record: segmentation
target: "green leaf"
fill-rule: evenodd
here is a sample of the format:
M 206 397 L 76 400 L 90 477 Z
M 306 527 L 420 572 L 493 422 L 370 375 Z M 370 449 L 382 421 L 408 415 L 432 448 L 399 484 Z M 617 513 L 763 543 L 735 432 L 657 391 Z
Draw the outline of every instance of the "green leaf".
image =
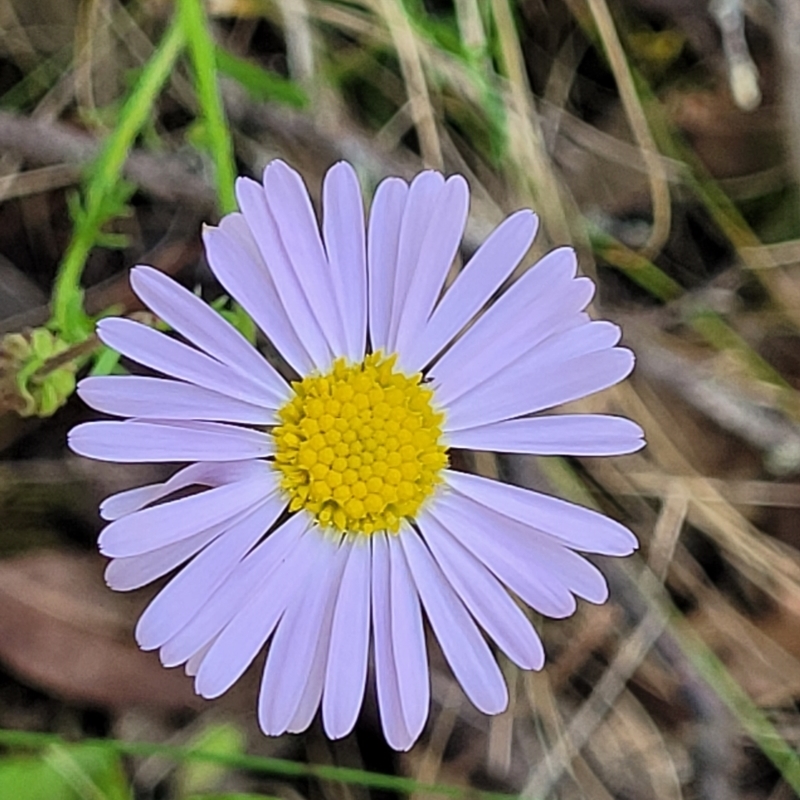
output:
M 309 101 L 307 94 L 299 85 L 289 79 L 267 70 L 251 61 L 239 57 L 217 45 L 215 52 L 217 69 L 240 84 L 255 100 L 268 102 L 272 101 L 296 108 L 305 108 Z
M 280 800 L 274 796 L 258 794 L 234 792 L 234 793 L 197 794 L 185 797 L 184 800 Z
M 242 334 L 250 343 L 255 345 L 257 336 L 257 331 L 255 323 L 247 313 L 239 304 L 231 302 L 227 296 L 223 295 L 210 304 L 219 314 Z
M 113 751 L 101 747 L 83 745 L 54 745 L 44 750 L 38 756 L 11 756 L 0 760 L 0 797 L 16 800 L 130 800 L 131 794 L 119 758 Z
M 90 371 L 91 376 L 103 376 L 112 374 L 116 371 L 121 356 L 118 352 L 104 345 L 96 355 L 94 363 Z
M 327 764 L 312 764 L 286 759 L 240 754 L 209 753 L 203 750 L 146 742 L 135 742 L 112 739 L 90 739 L 84 743 L 104 748 L 110 752 L 135 756 L 157 756 L 184 762 L 213 762 L 227 767 L 293 778 L 307 778 L 394 792 L 401 794 L 421 793 L 456 798 L 468 797 L 474 800 L 516 800 L 516 795 L 449 784 L 428 784 L 408 777 L 392 775 Z M 33 748 L 43 748 L 63 740 L 56 734 L 4 729 L 0 728 L 0 745 Z
M 222 723 L 208 726 L 188 745 L 192 748 L 201 751 L 223 755 L 243 754 L 246 742 L 244 734 L 239 728 L 231 724 Z M 217 787 L 228 770 L 222 765 L 211 762 L 190 762 L 181 766 L 176 777 L 179 789 L 178 793 L 181 797 L 187 794 L 203 792 Z

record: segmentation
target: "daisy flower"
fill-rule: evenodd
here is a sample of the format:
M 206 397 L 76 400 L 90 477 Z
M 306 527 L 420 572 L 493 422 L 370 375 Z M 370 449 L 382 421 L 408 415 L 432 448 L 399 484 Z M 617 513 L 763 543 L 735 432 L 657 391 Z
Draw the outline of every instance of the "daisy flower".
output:
M 205 302 L 152 268 L 135 267 L 130 282 L 142 302 L 182 337 L 174 338 L 130 319 L 106 318 L 97 327 L 103 343 L 162 376 L 86 377 L 77 391 L 92 409 L 127 419 L 86 422 L 71 430 L 70 447 L 81 455 L 114 462 L 190 462 L 165 482 L 114 494 L 101 505 L 100 551 L 111 559 L 105 577 L 113 590 L 132 590 L 179 569 L 145 610 L 135 630 L 141 648 L 158 649 L 164 666 L 184 665 L 200 696 L 213 699 L 228 690 L 269 642 L 258 702 L 259 725 L 267 735 L 304 731 L 320 707 L 324 729 L 333 739 L 351 732 L 361 707 L 372 657 L 381 724 L 390 746 L 408 750 L 419 736 L 429 714 L 430 686 L 425 617 L 458 682 L 478 710 L 494 715 L 507 707 L 507 688 L 487 637 L 522 669 L 540 669 L 545 657 L 541 641 L 515 597 L 545 617 L 562 618 L 575 612 L 576 596 L 597 604 L 607 599 L 606 580 L 583 553 L 623 556 L 638 547 L 631 531 L 599 513 L 555 498 L 451 469 L 449 449 L 588 456 L 628 453 L 642 447 L 642 430 L 629 420 L 606 415 L 538 415 L 547 409 L 609 387 L 629 375 L 635 358 L 618 345 L 620 329 L 585 313 L 595 285 L 577 274 L 574 251 L 556 248 L 490 303 L 530 248 L 538 218 L 527 209 L 511 215 L 493 232 L 446 291 L 442 290 L 464 233 L 469 193 L 465 178 L 424 171 L 411 182 L 389 177 L 377 189 L 367 222 L 353 167 L 339 162 L 324 177 L 321 227 L 301 177 L 282 161 L 271 162 L 260 183 L 243 177 L 236 186 L 240 210 L 203 232 L 208 261 L 221 286 L 248 312 L 285 361 L 287 379 Z

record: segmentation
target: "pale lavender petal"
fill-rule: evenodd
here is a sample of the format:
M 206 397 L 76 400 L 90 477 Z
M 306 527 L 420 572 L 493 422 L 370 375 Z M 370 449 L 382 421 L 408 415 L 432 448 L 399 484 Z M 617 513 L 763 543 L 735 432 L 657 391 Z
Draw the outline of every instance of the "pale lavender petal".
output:
M 368 313 L 369 337 L 373 351 L 388 350 L 389 333 L 395 277 L 397 266 L 401 224 L 409 192 L 408 184 L 400 178 L 388 178 L 378 186 L 372 203 L 369 220 L 367 248 L 368 266 Z
M 140 364 L 172 377 L 187 381 L 230 397 L 261 406 L 267 400 L 264 389 L 259 385 L 199 351 L 141 323 L 119 318 L 109 318 L 99 321 L 97 328 L 99 337 L 106 345 Z
M 317 642 L 312 659 L 307 683 L 301 695 L 299 704 L 286 730 L 290 733 L 300 733 L 306 730 L 312 722 L 319 708 L 322 696 L 328 659 L 328 650 L 330 643 L 330 632 L 333 609 L 332 605 L 325 609 L 325 618 L 323 622 L 321 634 Z
M 330 344 L 305 293 L 303 285 L 293 266 L 292 258 L 283 241 L 273 213 L 272 204 L 268 200 L 263 186 L 252 180 L 241 178 L 236 183 L 237 199 L 263 259 L 266 264 L 281 304 L 289 314 L 293 327 L 316 368 L 325 371 L 331 363 L 332 353 Z
M 230 577 L 216 591 L 201 598 L 197 615 L 177 634 L 162 647 L 159 654 L 163 664 L 169 667 L 185 662 L 195 652 L 217 636 L 240 611 L 260 592 L 266 592 L 268 597 L 273 573 L 282 569 L 282 565 L 297 545 L 310 523 L 310 519 L 303 514 L 296 514 L 272 533 L 248 555 Z M 261 615 L 261 607 L 252 606 L 252 613 L 256 616 Z
M 301 588 L 291 599 L 279 624 L 270 647 L 260 689 L 258 709 L 259 726 L 268 735 L 279 735 L 286 732 L 300 706 L 303 692 L 308 683 L 317 648 L 321 639 L 329 639 L 332 614 L 336 593 L 346 561 L 347 550 L 316 530 L 310 534 L 317 537 L 317 547 L 306 579 Z
M 327 172 L 323 185 L 323 228 L 324 240 L 340 316 L 343 322 L 347 348 L 343 353 L 351 362 L 358 362 L 363 359 L 366 347 L 367 321 L 367 282 L 364 208 L 358 179 L 354 170 L 347 162 L 338 162 Z
M 534 239 L 538 225 L 538 217 L 529 210 L 521 210 L 507 218 L 478 249 L 436 307 L 424 328 L 410 345 L 405 361 L 410 372 L 418 371 L 431 361 L 467 324 L 508 277 L 529 249 Z
M 594 456 L 617 455 L 634 452 L 644 447 L 643 431 L 637 424 L 625 418 L 607 415 L 576 414 L 508 420 L 452 432 L 447 435 L 448 445 L 452 447 L 508 453 L 527 453 L 541 455 Z
M 439 384 L 440 402 L 448 405 L 454 399 L 465 394 L 476 384 L 502 374 L 507 366 L 546 339 L 568 320 L 576 316 L 589 302 L 594 292 L 594 284 L 587 278 L 574 278 L 577 265 L 574 252 L 566 247 L 552 252 L 531 268 L 494 303 L 475 323 L 430 369 L 430 374 Z
M 399 354 L 398 363 L 405 371 L 411 372 L 405 354 L 420 336 L 440 294 L 448 272 L 459 249 L 466 223 L 469 201 L 468 185 L 462 176 L 457 175 L 448 179 L 438 196 L 433 212 L 426 222 L 427 229 L 416 231 L 422 242 L 418 258 L 411 277 L 405 302 L 400 312 L 394 347 Z
M 468 521 L 466 533 L 453 525 L 444 525 L 461 541 L 476 553 L 473 544 L 466 541 L 477 535 L 484 539 L 486 530 L 491 530 L 497 551 L 505 551 L 504 555 L 514 562 L 515 569 L 518 565 L 531 565 L 531 570 L 538 573 L 534 579 L 554 596 L 565 597 L 568 591 L 593 603 L 604 603 L 608 596 L 607 584 L 601 573 L 593 564 L 551 535 L 506 516 L 502 510 L 484 507 L 472 499 L 455 492 L 441 496 L 436 507 L 430 511 L 435 515 L 448 514 L 452 517 Z M 488 567 L 490 562 L 484 558 Z
M 563 363 L 579 356 L 611 348 L 618 344 L 622 336 L 620 326 L 603 320 L 597 321 L 581 322 L 556 332 L 514 362 L 514 369 L 518 364 L 526 363 L 535 369 Z
M 267 401 L 280 406 L 286 399 L 290 391 L 287 383 L 251 344 L 229 323 L 217 312 L 199 298 L 162 273 L 150 267 L 139 266 L 131 270 L 130 281 L 135 292 L 150 309 L 190 342 L 237 373 L 257 382 L 263 389 Z
M 390 570 L 390 596 L 392 644 L 400 698 L 405 724 L 412 742 L 418 738 L 428 717 L 430 701 L 430 684 L 426 645 L 421 612 L 420 599 L 400 543 L 398 535 L 388 535 Z
M 270 404 L 259 407 L 195 385 L 178 381 L 151 377 L 127 375 L 115 376 L 87 377 L 78 383 L 77 391 L 82 400 L 91 407 L 101 412 L 125 417 L 208 420 L 265 425 L 276 424 L 275 406 Z
M 275 486 L 260 479 L 244 481 L 209 489 L 198 494 L 168 502 L 133 513 L 112 522 L 104 528 L 99 537 L 99 546 L 102 554 L 113 557 L 123 557 L 141 554 L 190 537 L 205 529 L 231 519 L 260 502 Z
M 136 629 L 136 640 L 142 649 L 149 650 L 158 648 L 176 635 L 197 613 L 202 598 L 212 593 L 234 570 L 245 555 L 268 530 L 286 506 L 286 500 L 276 490 L 253 509 L 229 521 L 227 530 L 196 557 L 156 595 L 140 617 Z
M 204 226 L 203 237 L 208 261 L 217 279 L 224 288 L 248 313 L 291 366 L 302 375 L 314 369 L 314 363 L 300 335 L 281 301 L 274 283 L 245 218 L 242 214 L 229 214 L 222 219 L 218 228 Z M 259 185 L 251 182 L 259 194 L 264 193 Z
M 112 559 L 106 568 L 104 575 L 107 585 L 112 589 L 118 591 L 130 591 L 146 585 L 171 571 L 186 561 L 227 530 L 231 523 L 227 521 L 211 527 L 178 542 L 139 555 Z
M 371 554 L 369 541 L 355 535 L 352 542 L 336 600 L 336 607 L 333 619 L 322 707 L 324 729 L 329 738 L 335 739 L 347 735 L 355 725 L 365 692 L 369 646 Z
M 213 639 L 201 648 L 189 658 L 186 662 L 184 671 L 187 677 L 194 677 L 199 670 L 203 660 L 210 649 L 213 645 L 214 641 Z
M 406 751 L 412 746 L 416 738 L 411 736 L 406 725 L 402 705 L 393 647 L 394 643 L 392 624 L 389 547 L 386 532 L 372 534 L 372 579 L 371 584 L 372 624 L 378 708 L 385 737 L 390 746 L 397 750 Z
M 311 662 L 307 683 L 300 696 L 300 701 L 287 728 L 287 732 L 294 733 L 299 733 L 306 730 L 313 720 L 322 699 L 327 669 L 332 657 L 330 652 L 335 602 L 335 598 L 331 597 L 331 602 L 325 607 L 320 633 Z M 349 549 L 353 543 L 342 542 L 342 547 Z M 337 591 L 334 586 L 333 592 Z
M 316 531 L 306 531 L 274 571 L 264 578 L 246 602 L 227 623 L 208 652 L 196 676 L 195 691 L 208 700 L 220 696 L 238 680 L 272 634 L 291 600 L 296 593 L 305 591 L 308 571 L 315 560 L 319 547 L 319 540 Z M 301 519 L 297 524 L 307 528 L 308 519 Z
M 444 177 L 436 171 L 428 170 L 418 174 L 411 183 L 402 221 L 400 226 L 397 261 L 392 292 L 392 302 L 387 345 L 388 352 L 397 352 L 397 333 L 401 317 L 406 306 L 410 286 L 420 261 L 423 242 L 428 227 L 444 188 Z
M 508 692 L 501 672 L 487 644 L 475 623 L 429 551 L 412 528 L 406 526 L 401 532 L 399 538 L 432 629 L 456 678 L 474 705 L 485 714 L 501 713 L 508 705 Z
M 522 529 L 520 523 L 469 502 L 459 494 L 443 494 L 429 510 L 442 526 L 450 530 L 460 543 L 482 562 L 509 588 L 527 604 L 543 615 L 555 618 L 564 618 L 574 613 L 577 603 L 567 584 L 568 577 L 555 572 L 550 557 L 559 550 L 570 553 L 554 539 L 529 528 Z
M 139 487 L 114 494 L 103 500 L 100 505 L 100 516 L 104 519 L 110 521 L 139 510 L 145 506 L 188 486 L 197 485 L 212 487 L 263 475 L 269 480 L 271 469 L 262 461 L 243 461 L 241 462 L 203 462 L 192 464 L 178 471 L 165 482 Z
M 99 509 L 99 514 L 104 520 L 111 521 L 138 510 L 172 491 L 164 489 L 166 483 L 159 483 L 138 487 L 113 494 L 101 502 Z M 196 465 L 191 465 L 181 470 L 178 474 Z M 195 482 L 190 479 L 187 485 Z
M 528 620 L 500 583 L 484 565 L 459 543 L 455 537 L 427 512 L 423 512 L 417 520 L 420 531 L 447 579 L 466 607 L 488 634 L 508 656 L 514 662 L 523 669 L 540 669 L 544 666 L 545 655 L 541 641 Z
M 524 352 L 511 361 L 508 352 L 502 355 L 506 365 L 495 374 L 475 375 L 460 378 L 457 385 L 451 383 L 437 392 L 437 401 L 455 412 L 448 419 L 448 427 L 453 423 L 452 416 L 460 420 L 467 405 L 467 414 L 477 414 L 481 404 L 474 399 L 524 386 L 531 392 L 541 381 L 531 382 L 530 377 L 545 374 L 549 371 L 554 373 L 569 372 L 565 365 L 582 356 L 614 347 L 622 337 L 620 327 L 606 321 L 584 321 L 579 315 L 573 314 L 564 319 L 541 322 L 537 336 L 524 346 Z M 550 385 L 543 387 L 543 395 L 558 390 L 556 386 Z M 516 391 L 515 398 L 510 402 L 519 402 L 524 392 Z M 531 413 L 546 406 L 530 408 Z M 486 423 L 494 421 L 487 418 Z
M 305 183 L 300 175 L 283 161 L 275 159 L 264 169 L 263 182 L 267 201 L 292 267 L 314 314 L 323 331 L 333 353 L 338 356 L 346 352 L 347 344 L 344 331 L 344 325 L 335 300 L 334 283 L 322 243 L 318 224 Z
M 490 509 L 497 509 L 504 515 L 549 534 L 568 546 L 585 552 L 614 556 L 628 555 L 638 548 L 638 542 L 634 534 L 620 523 L 593 510 L 533 491 L 464 473 L 448 470 L 445 475 L 447 483 L 465 496 Z
M 147 462 L 232 461 L 262 458 L 274 454 L 274 440 L 270 433 L 217 423 L 195 422 L 190 428 L 164 422 L 128 420 L 123 422 L 113 421 L 102 421 L 83 423 L 69 431 L 68 444 L 74 452 L 94 459 L 124 463 Z
M 626 348 L 616 347 L 582 355 L 562 362 L 555 359 L 533 374 L 528 367 L 512 365 L 494 382 L 485 383 L 449 405 L 444 427 L 447 432 L 473 427 L 540 411 L 584 397 L 614 385 L 629 375 L 634 365 L 634 354 Z

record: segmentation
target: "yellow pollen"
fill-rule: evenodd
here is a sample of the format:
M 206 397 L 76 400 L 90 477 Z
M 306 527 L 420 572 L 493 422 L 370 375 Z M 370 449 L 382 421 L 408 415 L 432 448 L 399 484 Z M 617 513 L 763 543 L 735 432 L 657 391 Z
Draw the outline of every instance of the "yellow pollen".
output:
M 361 364 L 349 365 L 340 358 L 327 375 L 312 374 L 293 384 L 295 394 L 278 412 L 279 423 L 272 431 L 276 443 L 275 466 L 282 475 L 280 484 L 289 497 L 290 511 L 304 509 L 313 515 L 321 526 L 366 535 L 379 531 L 397 532 L 402 518 L 412 518 L 442 480 L 441 472 L 448 464 L 445 445 L 441 444 L 443 415 L 432 406 L 432 390 L 421 384 L 421 374 L 408 376 L 394 369 L 396 355 L 385 358 L 381 352 L 368 355 Z

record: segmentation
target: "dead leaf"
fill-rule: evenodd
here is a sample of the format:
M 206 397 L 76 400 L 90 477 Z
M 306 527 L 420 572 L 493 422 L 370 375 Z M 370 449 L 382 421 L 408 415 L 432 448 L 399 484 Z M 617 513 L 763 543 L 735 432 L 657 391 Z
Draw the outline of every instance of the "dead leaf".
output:
M 191 682 L 180 669 L 164 670 L 155 654 L 140 652 L 133 638 L 133 628 L 144 599 L 141 593 L 130 596 L 115 594 L 106 588 L 102 579 L 103 562 L 99 557 L 55 550 L 33 552 L 0 562 L 0 661 L 23 682 L 73 702 L 116 708 L 141 705 L 168 710 L 201 708 L 205 703 L 194 694 Z

